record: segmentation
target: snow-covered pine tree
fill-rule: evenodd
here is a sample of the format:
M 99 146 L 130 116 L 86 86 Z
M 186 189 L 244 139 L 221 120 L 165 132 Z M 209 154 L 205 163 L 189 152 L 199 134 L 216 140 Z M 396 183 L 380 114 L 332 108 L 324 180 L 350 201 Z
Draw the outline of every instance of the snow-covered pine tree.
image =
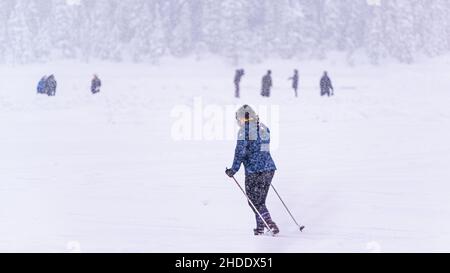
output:
M 221 24 L 218 26 L 222 34 L 222 54 L 235 65 L 239 64 L 242 59 L 246 57 L 249 49 L 248 47 L 249 43 L 248 27 L 247 10 L 248 10 L 247 1 L 243 0 L 222 0 L 220 4 L 222 11 L 222 17 Z M 257 48 L 252 50 L 258 50 Z
M 303 7 L 299 1 L 285 1 L 283 9 L 283 14 L 287 14 L 283 16 L 283 25 L 284 33 L 282 38 L 280 39 L 282 42 L 280 46 L 282 49 L 281 56 L 285 58 L 291 58 L 295 56 L 301 55 L 301 53 L 305 51 L 305 40 L 302 34 L 304 26 L 303 24 L 304 20 L 304 14 Z
M 369 9 L 370 7 L 366 1 L 356 0 L 341 0 L 340 11 L 340 17 L 342 21 L 342 24 L 337 37 L 337 49 L 346 53 L 347 62 L 350 64 L 354 64 L 354 54 L 364 46 L 364 41 L 366 34 L 368 18 L 370 18 Z
M 261 0 L 262 9 L 264 10 L 263 15 L 264 13 L 263 34 L 260 46 L 263 47 L 263 56 L 265 59 L 278 56 L 279 52 L 279 48 L 282 44 L 282 39 L 285 39 L 285 32 L 282 26 L 285 22 L 283 16 L 283 10 L 287 10 L 286 1 L 280 0 L 282 1 Z M 286 50 L 285 48 L 282 50 Z
M 90 12 L 90 43 L 92 43 L 92 48 L 91 57 L 95 59 L 108 60 L 117 59 L 119 56 L 114 56 L 115 50 L 113 49 L 117 46 L 116 42 L 118 39 L 118 29 L 115 28 L 114 16 L 117 1 L 111 0 L 96 0 L 92 9 Z
M 420 1 L 420 7 L 425 15 L 421 22 L 427 28 L 421 29 L 421 43 L 423 51 L 426 55 L 431 56 L 436 56 L 444 53 L 444 52 L 449 50 L 449 37 L 450 31 L 449 29 L 450 25 L 448 20 L 445 20 L 448 18 L 450 10 L 449 11 L 450 2 L 446 0 L 430 0 L 426 1 Z M 428 8 L 424 9 L 424 5 L 428 5 Z
M 52 44 L 50 38 L 49 31 L 51 28 L 51 20 L 49 19 L 44 19 L 42 20 L 44 21 L 40 22 L 40 26 L 37 33 L 33 36 L 33 45 L 34 59 L 37 61 L 45 62 L 51 56 L 52 50 Z
M 13 7 L 14 9 L 15 4 L 13 0 L 3 0 L 5 1 L 0 1 L 0 62 L 4 62 L 6 57 L 6 51 L 8 43 L 7 38 L 7 32 L 8 20 L 12 11 Z
M 52 44 L 50 32 L 52 31 L 52 1 L 48 0 L 30 0 L 30 9 L 27 13 L 27 23 L 29 27 L 32 34 L 33 46 L 33 57 L 35 61 L 40 61 L 42 62 L 48 60 L 51 55 L 52 49 Z
M 25 11 L 26 17 L 26 22 L 30 31 L 31 35 L 34 37 L 38 33 L 41 26 L 41 19 L 42 21 L 41 15 L 39 11 L 39 5 L 41 4 L 42 0 L 41 1 L 37 0 L 28 0 L 27 5 L 27 7 Z
M 287 58 L 291 58 L 299 51 L 302 46 L 301 31 L 302 27 L 303 11 L 301 6 L 298 1 L 282 0 L 273 3 L 273 1 L 266 0 L 261 2 L 262 8 L 265 10 L 263 20 L 264 20 L 262 42 L 256 36 L 255 38 L 263 48 L 265 57 L 269 56 Z
M 380 59 L 386 56 L 386 48 L 383 39 L 384 35 L 384 23 L 383 19 L 382 6 L 372 5 L 369 9 L 370 16 L 367 17 L 369 21 L 367 25 L 367 29 L 364 31 L 367 33 L 365 41 L 365 48 L 369 59 L 374 65 L 379 63 Z
M 203 30 L 204 16 L 204 2 L 206 1 L 200 0 L 190 0 L 188 3 L 190 18 L 191 33 L 192 49 L 193 53 L 198 57 L 201 55 L 206 48 L 203 39 L 203 33 L 202 28 Z
M 72 5 L 68 5 L 65 0 L 52 0 L 52 4 L 51 15 L 52 20 L 50 24 L 50 30 L 48 34 L 51 38 L 50 40 L 53 48 L 57 56 L 64 58 L 75 58 L 76 56 L 75 38 L 77 37 L 75 32 L 77 31 L 78 27 L 74 22 L 74 8 Z
M 171 22 L 172 24 L 170 36 L 173 38 L 169 42 L 168 46 L 171 54 L 176 57 L 183 57 L 189 55 L 192 51 L 194 43 L 192 39 L 192 15 L 191 14 L 192 10 L 190 9 L 187 1 L 181 1 L 173 4 L 171 13 L 177 14 L 176 19 Z
M 411 6 L 410 0 L 396 0 L 388 2 L 392 5 L 387 6 L 392 9 L 395 19 L 393 20 L 389 20 L 388 23 L 394 24 L 389 27 L 388 30 L 394 30 L 394 33 L 390 33 L 389 36 L 393 42 L 390 49 L 391 54 L 400 61 L 406 63 L 411 63 L 414 59 L 414 52 L 416 40 L 413 27 L 414 27 L 414 22 L 412 4 Z
M 168 0 L 164 1 L 158 1 L 159 5 L 157 5 L 162 19 L 162 24 L 165 40 L 165 44 L 168 49 L 167 53 L 179 57 L 185 56 L 192 52 L 192 48 L 191 29 L 192 31 L 190 10 L 188 5 L 189 1 L 185 0 Z
M 320 21 L 322 25 L 321 26 L 321 34 L 320 43 L 323 48 L 323 53 L 326 57 L 327 52 L 335 51 L 339 49 L 338 44 L 340 38 L 345 30 L 344 20 L 345 20 L 340 12 L 342 11 L 342 5 L 347 3 L 341 1 L 329 0 L 324 0 L 322 8 L 321 17 Z
M 321 43 L 322 26 L 321 17 L 323 5 L 323 0 L 301 0 L 301 4 L 303 7 L 304 17 L 302 21 L 302 25 L 301 29 L 302 33 L 304 47 L 307 49 L 304 55 L 307 58 L 318 58 L 324 57 L 324 48 Z
M 249 8 L 247 11 L 247 34 L 248 36 L 247 45 L 249 49 L 248 56 L 248 61 L 255 63 L 259 63 L 269 55 L 269 49 L 268 45 L 264 42 L 266 39 L 266 25 L 267 19 L 266 8 L 266 1 L 256 0 L 248 0 L 247 4 Z
M 143 3 L 148 1 L 136 0 L 129 0 L 127 1 L 117 1 L 115 10 L 113 16 L 113 21 L 109 22 L 114 25 L 114 33 L 111 37 L 115 37 L 114 46 L 114 50 L 118 54 L 114 54 L 122 59 L 138 61 L 140 58 L 137 52 L 139 50 L 135 46 L 137 37 L 142 26 L 140 25 L 146 24 L 148 17 L 147 12 L 143 12 L 142 10 Z
M 32 34 L 27 23 L 26 13 L 28 9 L 29 0 L 17 0 L 15 5 L 11 13 L 7 22 L 7 42 L 6 53 L 7 55 L 13 63 L 23 63 L 32 62 L 33 58 Z
M 156 2 L 144 2 L 140 4 L 139 16 L 140 14 L 142 19 L 136 26 L 135 36 L 131 42 L 131 46 L 133 53 L 133 60 L 137 62 L 144 61 L 149 61 L 153 63 L 157 62 L 160 57 L 164 54 L 165 46 L 165 39 L 162 25 L 162 21 L 160 13 L 157 7 L 158 3 Z
M 220 27 L 221 25 L 222 16 L 221 14 L 222 10 L 220 5 L 218 5 L 216 0 L 204 0 L 204 14 L 203 12 L 204 17 L 203 22 L 204 20 L 202 31 L 202 39 L 208 49 L 208 53 L 219 54 L 221 53 L 222 32 Z

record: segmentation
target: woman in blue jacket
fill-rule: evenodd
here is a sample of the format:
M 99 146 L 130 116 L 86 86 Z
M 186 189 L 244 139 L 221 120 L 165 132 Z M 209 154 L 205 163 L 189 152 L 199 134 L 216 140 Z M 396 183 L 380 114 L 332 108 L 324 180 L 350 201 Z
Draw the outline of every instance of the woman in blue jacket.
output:
M 226 174 L 231 177 L 235 175 L 243 163 L 245 170 L 245 186 L 247 195 L 270 228 L 274 234 L 280 233 L 276 224 L 272 219 L 265 203 L 270 186 L 276 170 L 276 167 L 270 153 L 270 130 L 264 124 L 260 123 L 259 118 L 253 109 L 249 105 L 245 105 L 237 111 L 236 116 L 237 121 L 240 127 L 234 159 L 233 165 L 231 169 L 227 169 Z M 257 225 L 254 231 L 255 235 L 264 235 L 265 225 L 256 211 L 254 211 Z M 255 209 L 251 206 L 253 211 Z

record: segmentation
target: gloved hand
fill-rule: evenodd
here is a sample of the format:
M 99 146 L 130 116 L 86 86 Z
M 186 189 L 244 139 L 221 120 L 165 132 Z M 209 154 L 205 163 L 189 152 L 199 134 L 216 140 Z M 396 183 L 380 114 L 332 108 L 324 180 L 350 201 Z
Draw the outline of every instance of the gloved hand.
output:
M 235 173 L 232 169 L 228 169 L 228 167 L 225 172 L 230 178 L 234 177 Z

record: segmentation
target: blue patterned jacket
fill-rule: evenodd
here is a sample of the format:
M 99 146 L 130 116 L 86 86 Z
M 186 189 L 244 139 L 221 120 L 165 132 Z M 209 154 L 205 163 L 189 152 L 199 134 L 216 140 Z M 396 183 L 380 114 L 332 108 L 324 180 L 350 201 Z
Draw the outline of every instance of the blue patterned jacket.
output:
M 255 173 L 259 173 L 269 171 L 274 171 L 277 169 L 270 153 L 270 130 L 265 125 L 258 122 L 250 122 L 241 128 L 238 134 L 238 138 L 232 169 L 236 174 L 243 163 L 246 175 Z

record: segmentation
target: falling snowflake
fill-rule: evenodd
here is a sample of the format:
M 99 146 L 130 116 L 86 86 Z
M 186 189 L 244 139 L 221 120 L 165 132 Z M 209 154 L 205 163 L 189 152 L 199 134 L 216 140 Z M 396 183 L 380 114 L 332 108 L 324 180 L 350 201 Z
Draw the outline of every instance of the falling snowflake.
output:
M 381 0 L 366 0 L 368 5 L 371 6 L 381 6 Z
M 77 5 L 81 5 L 81 0 L 66 0 L 66 4 L 69 5 L 73 6 Z

